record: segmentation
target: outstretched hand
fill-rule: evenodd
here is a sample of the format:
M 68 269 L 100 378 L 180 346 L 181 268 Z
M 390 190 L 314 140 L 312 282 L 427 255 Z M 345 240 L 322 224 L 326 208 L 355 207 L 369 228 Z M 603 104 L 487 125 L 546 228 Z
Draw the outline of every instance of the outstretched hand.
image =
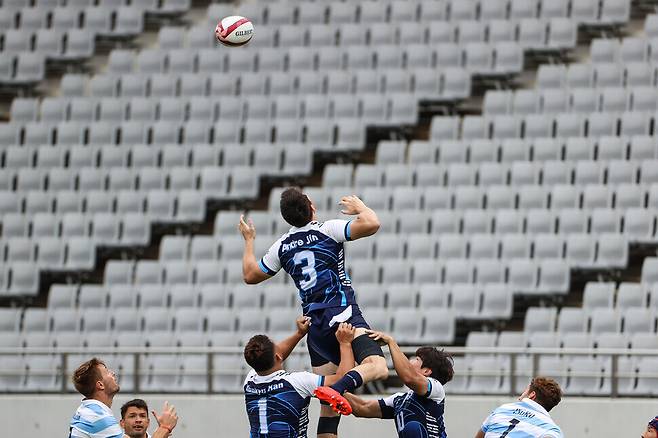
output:
M 178 420 L 178 416 L 174 406 L 169 404 L 168 401 L 165 401 L 162 413 L 161 415 L 158 415 L 155 410 L 152 410 L 152 413 L 156 420 L 159 426 L 162 426 L 170 430 L 174 429 L 176 425 Z
M 239 230 L 245 240 L 254 240 L 256 236 L 256 230 L 252 220 L 249 217 L 248 221 L 249 222 L 245 221 L 244 215 L 240 215 L 240 221 L 238 227 Z
M 356 195 L 344 196 L 339 203 L 343 207 L 341 213 L 348 215 L 356 215 L 360 213 L 367 208 L 364 202 L 359 198 Z

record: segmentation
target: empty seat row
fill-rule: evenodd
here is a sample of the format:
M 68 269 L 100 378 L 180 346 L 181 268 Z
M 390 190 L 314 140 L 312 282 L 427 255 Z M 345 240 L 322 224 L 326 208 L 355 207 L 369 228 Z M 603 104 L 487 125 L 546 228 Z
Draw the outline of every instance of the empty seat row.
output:
M 447 391 L 459 394 L 500 394 L 509 393 L 512 389 L 512 380 L 516 388 L 522 387 L 536 374 L 548 376 L 557 381 L 565 394 L 595 396 L 612 395 L 612 362 L 610 354 L 598 357 L 579 355 L 562 356 L 545 354 L 537 356 L 537 361 L 527 355 L 516 355 L 514 372 L 512 372 L 510 357 L 479 356 L 468 359 L 457 358 L 455 362 L 463 371 L 463 375 L 457 377 L 447 387 Z M 637 396 L 653 394 L 653 383 L 652 370 L 657 364 L 656 358 L 644 356 L 617 356 L 616 382 L 617 394 Z
M 10 264 L 18 262 L 23 263 L 34 262 L 37 271 L 61 271 L 90 270 L 94 268 L 96 259 L 95 253 L 96 245 L 102 243 L 94 239 L 83 237 L 60 238 L 54 237 L 45 237 L 33 240 L 26 238 L 15 237 L 0 242 L 3 254 L 2 259 L 4 263 Z M 139 224 L 132 224 L 126 227 L 126 232 L 123 238 L 123 245 L 129 246 L 141 243 L 144 237 L 144 227 L 139 228 Z M 135 230 L 139 231 L 141 235 L 137 236 Z M 146 233 L 147 240 L 150 233 Z M 125 219 L 134 219 L 129 217 Z
M 311 94 L 303 96 L 285 96 L 271 97 L 263 96 L 208 98 L 204 97 L 184 98 L 160 98 L 104 99 L 100 100 L 93 98 L 48 98 L 42 101 L 40 111 L 36 111 L 34 103 L 28 100 L 23 100 L 13 103 L 13 122 L 34 122 L 38 113 L 40 121 L 44 124 L 63 123 L 60 127 L 65 137 L 57 143 L 65 143 L 69 138 L 66 134 L 75 126 L 62 121 L 67 120 L 73 123 L 87 123 L 96 121 L 117 122 L 127 121 L 148 122 L 162 121 L 181 124 L 186 120 L 193 122 L 214 122 L 220 120 L 255 120 L 266 121 L 271 120 L 348 118 L 357 117 L 372 122 L 384 122 L 392 118 L 396 121 L 414 123 L 417 117 L 416 109 L 418 96 L 399 92 L 383 95 L 378 93 L 337 96 L 332 97 L 322 94 Z
M 145 49 L 139 53 L 136 63 L 134 51 L 113 51 L 110 58 L 110 73 L 125 74 L 133 71 L 148 74 L 171 72 L 178 73 L 257 72 L 261 73 L 286 71 L 291 72 L 337 70 L 361 70 L 403 68 L 464 67 L 475 73 L 488 74 L 518 74 L 523 68 L 523 47 L 517 42 L 492 43 L 469 43 L 462 46 L 455 43 L 441 43 L 434 46 L 420 44 L 367 46 L 363 45 L 351 45 L 344 47 L 307 47 L 246 49 L 236 52 L 210 48 L 196 50 L 182 49 L 163 50 L 159 49 Z
M 617 87 L 597 89 L 589 88 L 560 89 L 539 91 L 533 90 L 520 90 L 515 92 L 503 91 L 487 91 L 483 107 L 483 112 L 490 115 L 505 114 L 532 114 L 536 113 L 549 114 L 555 114 L 564 112 L 587 113 L 598 112 L 655 112 L 658 93 L 654 87 L 650 86 L 627 88 Z
M 405 237 L 394 234 L 384 234 L 373 243 L 359 242 L 346 246 L 346 252 L 350 259 L 373 259 L 380 260 L 405 258 L 409 260 L 420 258 L 437 258 L 445 260 L 453 258 L 477 260 L 484 259 L 524 259 L 533 258 L 537 260 L 552 258 L 573 258 L 572 255 L 586 247 L 592 259 L 597 239 L 600 243 L 602 238 L 584 235 L 580 233 L 571 233 L 575 240 L 571 241 L 569 236 L 542 233 L 531 236 L 523 234 L 508 234 L 501 236 L 486 234 L 474 234 L 469 238 L 460 234 L 442 234 L 438 236 L 419 233 L 415 233 Z M 624 256 L 623 245 L 627 242 L 622 238 L 614 238 L 618 243 L 623 258 Z M 605 243 L 599 245 L 599 249 L 604 248 L 609 244 Z
M 444 126 L 451 130 L 456 127 L 453 137 L 444 137 L 439 140 L 452 139 L 472 140 L 477 139 L 515 139 L 587 137 L 624 136 L 641 136 L 652 135 L 654 128 L 654 114 L 650 112 L 625 112 L 620 114 L 609 112 L 595 112 L 590 114 L 572 113 L 546 114 L 535 114 L 527 116 L 516 115 L 484 116 L 465 116 L 460 130 L 458 123 L 455 127 L 453 118 L 447 117 L 445 122 L 440 120 L 440 116 L 435 116 L 434 120 L 439 119 L 436 123 L 443 128 Z M 440 139 L 433 136 L 432 139 Z
M 593 309 L 599 307 L 613 307 L 623 310 L 633 307 L 646 307 L 648 302 L 655 307 L 658 306 L 655 302 L 658 294 L 654 293 L 650 294 L 653 299 L 649 300 L 649 292 L 653 287 L 640 283 L 624 282 L 618 285 L 613 282 L 588 282 L 585 287 L 583 295 L 583 309 Z
M 572 333 L 589 332 L 594 335 L 605 333 L 624 333 L 628 337 L 636 333 L 656 333 L 656 317 L 655 308 L 644 307 L 631 307 L 621 310 L 612 308 L 598 307 L 590 309 L 564 307 L 558 312 L 556 308 L 529 308 L 526 314 L 524 329 L 525 333 L 540 332 L 551 332 L 556 330 L 561 333 Z M 552 338 L 552 342 L 558 343 L 557 336 Z M 540 345 L 544 347 L 551 347 L 551 345 Z
M 0 152 L 0 161 L 7 170 L 34 167 L 38 172 L 27 170 L 21 185 L 25 183 L 34 188 L 47 187 L 51 190 L 85 189 L 80 184 L 80 173 L 86 174 L 82 179 L 91 178 L 94 186 L 106 187 L 126 185 L 146 190 L 160 188 L 178 189 L 196 187 L 191 175 L 185 176 L 178 167 L 189 167 L 198 168 L 212 166 L 253 166 L 257 172 L 275 175 L 293 175 L 310 173 L 309 167 L 312 163 L 312 149 L 308 146 L 296 143 L 246 145 L 248 144 L 230 144 L 222 145 L 201 143 L 193 145 L 134 145 L 130 147 L 118 147 L 114 145 L 95 146 L 72 145 L 42 146 L 35 148 L 24 146 L 10 146 L 4 149 L 4 154 Z M 11 183 L 1 169 L 3 189 L 8 189 Z M 132 176 L 125 177 L 127 169 L 132 168 Z M 101 170 L 89 169 L 97 167 Z
M 97 35 L 105 37 L 123 38 L 136 36 L 144 30 L 144 8 L 137 7 L 138 1 L 131 6 L 119 4 L 101 4 L 97 6 L 89 5 L 58 6 L 56 3 L 49 7 L 40 6 L 32 7 L 25 5 L 19 10 L 4 8 L 0 14 L 0 24 L 3 24 L 3 29 L 9 30 L 13 28 L 24 32 L 37 31 L 37 40 L 44 38 L 40 35 L 57 35 L 49 31 L 64 31 L 80 29 L 88 30 L 93 37 Z M 184 0 L 169 0 L 163 3 L 171 3 Z
M 313 192 L 316 208 L 322 213 L 334 211 L 333 204 L 327 202 L 333 200 L 337 202 L 347 193 L 358 193 L 371 206 L 379 211 L 405 209 L 423 210 L 430 212 L 439 209 L 451 210 L 478 209 L 492 213 L 501 209 L 513 209 L 524 210 L 549 208 L 557 212 L 566 208 L 587 210 L 596 209 L 616 209 L 619 214 L 623 214 L 629 209 L 655 209 L 658 205 L 658 188 L 654 185 L 646 187 L 629 184 L 610 185 L 600 184 L 587 184 L 580 187 L 566 184 L 557 184 L 553 186 L 544 186 L 533 184 L 515 186 L 492 184 L 485 187 L 475 186 L 443 187 L 429 184 L 421 187 L 402 186 L 393 188 L 387 187 L 369 187 L 357 189 L 337 188 Z
M 237 186 L 248 184 L 258 186 L 259 167 L 241 166 L 231 168 L 206 166 L 192 169 L 178 166 L 173 168 L 168 172 L 158 168 L 145 168 L 137 172 L 127 168 L 113 168 L 108 170 L 96 168 L 83 168 L 76 172 L 64 169 L 53 169 L 47 171 L 25 168 L 19 171 L 15 188 L 16 192 L 25 192 L 42 191 L 51 192 L 54 198 L 55 192 L 76 190 L 80 192 L 95 191 L 108 191 L 111 195 L 118 194 L 118 198 L 133 196 L 143 200 L 148 192 L 169 189 L 173 195 L 182 190 L 198 190 L 215 198 L 226 197 L 234 190 L 242 188 Z M 7 181 L 3 179 L 2 189 L 12 191 L 12 184 L 6 185 Z M 121 207 L 124 201 L 117 201 L 116 211 L 125 212 Z M 0 176 L 5 177 L 8 170 L 0 171 Z M 105 200 L 102 205 L 111 204 L 112 200 Z M 48 211 L 49 205 L 44 205 L 44 211 Z M 139 201 L 139 212 L 143 201 Z M 277 158 L 268 155 L 272 160 Z M 240 174 L 246 172 L 251 175 Z M 127 203 L 133 205 L 132 201 Z
M 65 308 L 122 308 L 161 306 L 167 306 L 173 309 L 181 307 L 197 307 L 207 309 L 216 307 L 237 308 L 262 307 L 266 308 L 293 309 L 298 308 L 298 298 L 296 293 L 289 285 L 273 284 L 258 287 L 241 285 L 232 286 L 214 285 L 195 286 L 186 284 L 152 285 L 136 286 L 120 285 L 109 287 L 102 285 L 83 285 L 78 289 L 78 285 L 52 285 L 48 297 L 48 309 Z M 289 322 L 293 326 L 295 317 Z
M 654 137 L 637 135 L 630 137 L 605 136 L 598 138 L 551 138 L 486 140 L 480 139 L 472 141 L 466 140 L 442 140 L 446 138 L 451 138 L 459 128 L 458 119 L 434 118 L 431 130 L 432 141 L 413 140 L 408 145 L 408 162 L 415 165 L 435 163 L 445 164 L 470 162 L 495 165 L 498 161 L 512 165 L 516 162 L 533 160 L 537 162 L 560 160 L 590 160 L 594 159 L 605 160 L 654 160 L 658 155 L 658 143 Z M 404 146 L 394 145 L 378 153 L 378 162 L 384 160 L 383 164 L 404 162 Z
M 95 53 L 95 34 L 87 30 L 74 29 L 65 31 L 54 30 L 50 31 L 42 30 L 35 32 L 19 30 L 6 31 L 0 38 L 2 48 L 1 53 L 11 54 L 25 52 L 34 52 L 43 55 L 48 60 L 63 62 L 79 62 L 87 60 Z
M 250 17 L 258 24 L 267 24 L 342 23 L 358 22 L 363 23 L 422 21 L 443 20 L 447 21 L 470 20 L 516 20 L 539 17 L 543 18 L 568 17 L 586 24 L 623 24 L 630 19 L 630 0 L 605 0 L 601 3 L 588 0 L 535 0 L 531 1 L 517 0 L 443 0 L 437 1 L 427 0 L 397 1 L 368 1 L 351 3 L 333 2 L 328 5 L 323 3 L 307 2 L 296 4 L 269 5 L 252 4 L 242 5 L 235 11 Z M 225 5 L 212 5 L 207 12 L 208 20 L 216 20 L 227 15 L 232 15 L 232 7 Z
M 300 25 L 258 26 L 258 32 L 250 43 L 257 47 L 285 47 L 308 46 L 312 47 L 362 45 L 384 45 L 435 44 L 455 42 L 461 44 L 486 42 L 493 43 L 517 41 L 528 49 L 571 49 L 575 47 L 577 32 L 577 23 L 567 18 L 555 18 L 550 20 L 526 19 L 517 22 L 505 20 L 494 20 L 487 22 L 468 20 L 455 22 L 437 21 L 418 25 L 379 23 L 367 25 L 345 23 L 337 26 L 330 24 Z M 160 30 L 158 41 L 160 49 L 179 49 L 184 47 L 199 48 L 211 48 L 215 43 L 209 36 L 216 23 L 191 27 L 187 33 L 183 28 L 164 28 Z
M 469 97 L 471 89 L 471 78 L 467 71 L 458 67 L 445 68 L 387 69 L 382 71 L 362 70 L 347 71 L 341 70 L 311 71 L 295 73 L 280 72 L 262 73 L 221 73 L 205 72 L 201 73 L 136 74 L 110 75 L 103 74 L 94 76 L 90 81 L 87 75 L 71 74 L 65 75 L 62 81 L 62 92 L 64 96 L 77 97 L 88 95 L 101 99 L 100 102 L 75 101 L 76 110 L 70 117 L 77 120 L 88 120 L 91 114 L 101 119 L 115 120 L 124 116 L 126 102 L 109 98 L 122 97 L 149 97 L 153 98 L 176 97 L 186 101 L 192 97 L 207 96 L 220 96 L 225 99 L 234 96 L 252 96 L 261 98 L 265 95 L 286 97 L 290 95 L 323 94 L 335 95 L 409 93 L 426 100 L 459 99 Z M 78 113 L 77 109 L 88 104 L 100 104 L 99 113 Z
M 46 71 L 46 58 L 42 53 L 27 52 L 16 54 L 0 53 L 0 84 L 16 87 L 27 87 L 34 86 L 45 78 Z
M 568 293 L 570 281 L 570 259 L 545 259 L 540 261 L 528 259 L 517 259 L 506 261 L 495 259 L 485 259 L 473 261 L 466 259 L 451 259 L 446 261 L 434 259 L 419 259 L 412 261 L 401 259 L 390 259 L 375 263 L 370 260 L 356 260 L 351 262 L 351 277 L 357 285 L 368 282 L 386 284 L 395 282 L 456 284 L 463 283 L 485 284 L 490 283 L 506 283 L 515 294 L 560 295 Z
M 8 262 L 14 261 L 39 261 L 44 259 L 60 261 L 64 253 L 64 244 L 73 239 L 81 239 L 90 238 L 95 245 L 104 246 L 117 245 L 121 246 L 142 245 L 149 243 L 150 233 L 150 222 L 165 222 L 174 220 L 173 216 L 161 216 L 148 217 L 141 214 L 133 214 L 115 215 L 111 213 L 99 213 L 87 216 L 82 214 L 68 213 L 62 217 L 45 213 L 37 213 L 30 222 L 22 215 L 5 215 L 2 222 L 4 259 Z M 32 238 L 20 237 L 25 230 L 30 223 Z M 59 263 L 53 263 L 52 268 L 58 268 Z M 185 213 L 189 218 L 190 212 Z M 18 219 L 23 219 L 22 224 Z
M 453 163 L 444 165 L 428 164 L 407 165 L 403 164 L 371 165 L 358 165 L 354 173 L 353 184 L 358 191 L 371 187 L 395 187 L 416 185 L 421 187 L 442 186 L 452 187 L 463 186 L 513 185 L 517 189 L 525 185 L 541 185 L 545 186 L 568 185 L 584 186 L 591 184 L 608 184 L 613 189 L 620 184 L 650 184 L 658 182 L 658 175 L 653 167 L 658 164 L 654 159 L 641 162 L 632 160 L 592 160 L 589 154 L 594 148 L 592 142 L 585 141 L 579 144 L 575 142 L 567 142 L 565 161 L 553 160 L 541 162 L 519 161 L 511 164 L 491 162 L 485 159 L 479 162 L 465 163 Z M 487 152 L 495 157 L 495 143 L 480 144 L 473 142 L 471 147 L 474 151 L 481 147 L 480 152 Z M 338 186 L 334 184 L 326 188 L 330 188 Z M 336 177 L 338 183 L 344 183 Z M 352 184 L 350 179 L 346 184 Z M 382 199 L 381 203 L 386 204 Z
M 205 217 L 205 207 L 206 197 L 223 196 L 211 193 L 204 193 L 197 190 L 182 190 L 178 193 L 163 191 L 140 192 L 130 191 L 113 192 L 90 190 L 84 193 L 69 191 L 63 191 L 56 194 L 45 192 L 29 192 L 25 195 L 14 192 L 0 192 L 0 211 L 3 215 L 3 236 L 7 236 L 7 230 L 17 233 L 35 233 L 34 220 L 30 231 L 27 227 L 30 216 L 46 213 L 56 213 L 63 216 L 63 222 L 66 214 L 85 213 L 90 216 L 96 214 L 103 214 L 105 240 L 114 234 L 119 220 L 110 213 L 125 214 L 135 214 L 139 216 L 145 211 L 150 222 L 201 222 Z M 142 222 L 136 220 L 136 225 Z M 235 193 L 241 189 L 237 187 Z M 47 228 L 48 223 L 42 225 Z
M 366 124 L 391 125 L 410 123 L 417 108 L 416 101 L 406 99 L 389 110 L 388 105 L 384 108 L 367 108 L 360 118 L 328 119 L 306 119 L 302 125 L 297 119 L 284 119 L 267 123 L 256 119 L 243 122 L 230 119 L 221 119 L 217 122 L 192 121 L 185 123 L 176 123 L 160 121 L 147 124 L 138 121 L 118 122 L 97 122 L 88 124 L 80 122 L 65 122 L 55 125 L 37 122 L 28 122 L 25 126 L 11 123 L 0 124 L 0 142 L 9 145 L 22 144 L 28 146 L 51 145 L 78 145 L 83 144 L 98 145 L 119 144 L 124 146 L 147 144 L 244 143 L 293 143 L 304 142 L 318 149 L 331 148 L 336 145 L 343 148 L 360 150 L 364 148 Z M 374 113 L 381 113 L 384 119 L 374 119 Z
M 567 67 L 566 65 L 550 65 L 546 64 L 539 67 L 537 74 L 536 88 L 540 90 L 577 88 L 589 88 L 654 86 L 656 79 L 656 71 L 654 62 L 610 62 L 595 64 L 571 64 Z

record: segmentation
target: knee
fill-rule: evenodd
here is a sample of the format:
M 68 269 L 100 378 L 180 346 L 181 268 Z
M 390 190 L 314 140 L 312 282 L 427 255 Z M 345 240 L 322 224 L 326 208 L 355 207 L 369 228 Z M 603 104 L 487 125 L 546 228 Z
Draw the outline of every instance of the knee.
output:
M 369 356 L 364 362 L 370 363 L 373 367 L 373 380 L 384 380 L 388 378 L 389 372 L 387 364 L 385 358 L 380 356 Z

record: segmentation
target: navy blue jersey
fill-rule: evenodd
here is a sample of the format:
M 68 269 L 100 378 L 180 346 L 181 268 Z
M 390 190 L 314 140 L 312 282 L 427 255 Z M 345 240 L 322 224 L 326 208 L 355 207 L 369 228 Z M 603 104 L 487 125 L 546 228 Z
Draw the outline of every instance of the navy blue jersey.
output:
M 387 398 L 378 400 L 382 413 L 382 418 L 389 419 L 394 419 L 399 438 L 447 438 L 443 416 L 445 404 L 445 392 L 443 387 L 436 379 L 428 378 L 428 390 L 426 395 L 419 395 L 412 391 L 404 393 L 397 393 Z
M 252 370 L 245 379 L 244 386 L 246 409 L 250 424 L 250 438 L 260 438 L 264 436 L 271 438 L 306 438 L 308 425 L 308 408 L 313 391 L 324 384 L 324 377 L 306 372 L 287 373 L 284 369 L 262 377 Z
M 355 303 L 354 292 L 344 266 L 344 252 L 343 243 L 350 240 L 350 221 L 340 220 L 331 220 L 323 223 L 312 222 L 301 228 L 293 227 L 271 246 L 259 263 L 261 270 L 270 275 L 274 275 L 282 268 L 290 275 L 298 289 L 304 312 L 331 307 L 344 307 Z

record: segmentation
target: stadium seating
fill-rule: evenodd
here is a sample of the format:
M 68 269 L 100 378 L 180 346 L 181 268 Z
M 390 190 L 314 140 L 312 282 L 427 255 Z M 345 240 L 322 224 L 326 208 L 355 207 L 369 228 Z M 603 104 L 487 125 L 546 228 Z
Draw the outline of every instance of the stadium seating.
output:
M 571 291 L 571 273 L 596 274 L 627 269 L 632 245 L 656 245 L 658 196 L 654 36 L 658 35 L 658 18 L 647 16 L 643 34 L 591 41 L 588 62 L 540 64 L 535 87 L 514 89 L 512 79 L 524 71 L 524 58 L 561 60 L 578 46 L 578 28 L 607 29 L 623 26 L 632 17 L 630 0 L 353 1 L 349 2 L 246 2 L 237 9 L 226 3 L 211 4 L 199 23 L 159 26 L 156 47 L 112 49 L 104 73 L 65 73 L 57 97 L 13 99 L 8 123 L 0 123 L 0 298 L 35 297 L 43 287 L 40 272 L 63 274 L 97 270 L 97 249 L 140 249 L 152 245 L 153 225 L 198 226 L 222 202 L 244 208 L 268 183 L 312 176 L 316 157 L 364 152 L 372 128 L 388 134 L 377 145 L 373 164 L 328 164 L 317 187 L 305 187 L 323 220 L 336 217 L 340 196 L 355 192 L 377 211 L 383 225 L 376 237 L 346 244 L 348 270 L 370 325 L 390 331 L 404 344 L 454 344 L 462 327 L 500 327 L 515 317 L 513 310 L 519 296 L 551 305 L 527 309 L 523 332 L 468 333 L 467 348 L 649 349 L 656 345 L 656 259 L 645 259 L 641 283 L 588 282 L 581 307 L 563 307 L 560 300 Z M 145 348 L 139 371 L 128 355 L 115 355 L 108 361 L 122 377 L 122 388 L 180 392 L 239 391 L 246 365 L 237 355 L 213 354 L 214 374 L 206 378 L 207 356 L 149 354 L 150 348 L 242 345 L 255 331 L 283 335 L 291 329 L 298 303 L 292 282 L 281 273 L 265 285 L 245 286 L 240 275 L 241 238 L 234 232 L 240 212 L 221 210 L 214 216 L 213 234 L 164 234 L 155 260 L 109 260 L 101 284 L 51 285 L 46 309 L 0 309 L 0 347 L 94 348 L 108 346 Z M 98 40 L 129 40 L 145 31 L 145 18 L 176 17 L 192 7 L 188 0 L 32 7 L 24 2 L 4 2 L 0 10 L 0 85 L 16 89 L 41 84 L 54 61 L 73 66 L 94 57 Z M 545 355 L 534 366 L 531 356 L 517 355 L 513 380 L 518 391 L 535 370 L 557 378 L 570 395 L 605 395 L 611 392 L 609 355 Z M 460 376 L 447 386 L 450 392 L 503 394 L 511 390 L 509 357 L 502 354 L 468 354 L 455 360 Z M 0 391 L 58 391 L 64 384 L 56 354 L 0 358 L 3 369 L 15 370 L 15 378 L 0 377 Z M 453 105 L 476 94 L 487 80 L 506 86 L 485 92 L 481 115 L 432 117 L 427 139 L 402 140 L 397 133 L 424 123 L 421 105 Z M 211 33 L 219 18 L 239 11 L 258 26 L 255 40 L 238 52 L 218 48 Z M 655 357 L 618 356 L 619 394 L 651 394 Z M 278 215 L 279 187 L 271 190 L 267 211 L 248 211 L 258 230 L 257 257 L 288 228 Z M 308 370 L 306 355 L 291 355 L 286 365 Z

